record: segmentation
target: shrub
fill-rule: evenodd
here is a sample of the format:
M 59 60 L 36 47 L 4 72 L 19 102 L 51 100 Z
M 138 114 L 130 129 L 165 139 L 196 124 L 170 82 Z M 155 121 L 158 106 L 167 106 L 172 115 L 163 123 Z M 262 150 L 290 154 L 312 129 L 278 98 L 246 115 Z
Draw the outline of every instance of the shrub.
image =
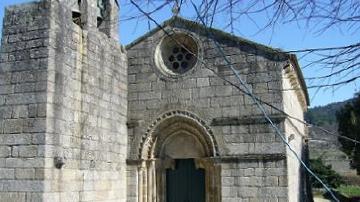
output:
M 327 185 L 333 188 L 336 188 L 340 186 L 343 182 L 343 181 L 340 175 L 334 171 L 331 167 L 331 165 L 325 165 L 322 159 L 320 158 L 316 158 L 318 159 L 310 159 L 310 167 L 315 174 Z M 312 185 L 312 187 L 317 188 L 323 188 L 323 187 L 318 180 L 317 180 L 312 176 L 310 176 L 310 180 Z

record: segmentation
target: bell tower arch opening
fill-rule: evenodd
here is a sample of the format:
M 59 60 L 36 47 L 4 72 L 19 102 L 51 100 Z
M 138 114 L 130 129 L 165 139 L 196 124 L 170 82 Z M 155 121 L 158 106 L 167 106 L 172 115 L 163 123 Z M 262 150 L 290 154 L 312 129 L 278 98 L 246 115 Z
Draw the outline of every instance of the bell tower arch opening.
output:
M 96 29 L 101 32 L 105 33 L 109 38 L 119 39 L 118 31 L 119 11 L 119 5 L 118 0 L 61 0 L 67 3 L 65 4 L 70 6 L 72 15 L 72 21 L 83 29 L 86 30 L 92 30 Z
M 141 164 L 138 171 L 139 184 L 138 191 L 139 201 L 148 202 L 153 201 L 166 202 L 176 201 L 180 195 L 185 201 L 194 202 L 204 201 L 208 202 L 219 201 L 220 193 L 220 167 L 216 163 L 216 156 L 218 156 L 218 147 L 211 130 L 202 120 L 195 115 L 184 111 L 175 111 L 166 113 L 158 118 L 149 128 L 140 147 L 139 154 Z M 196 192 L 191 192 L 195 189 L 192 185 L 196 185 Z

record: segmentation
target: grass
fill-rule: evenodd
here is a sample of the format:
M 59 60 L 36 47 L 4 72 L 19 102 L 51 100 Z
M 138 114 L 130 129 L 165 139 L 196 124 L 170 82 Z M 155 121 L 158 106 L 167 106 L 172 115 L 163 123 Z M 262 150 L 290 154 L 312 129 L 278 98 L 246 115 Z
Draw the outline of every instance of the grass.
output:
M 346 196 L 347 197 L 360 197 L 360 186 L 341 185 L 341 186 L 337 188 L 337 191 Z
M 319 198 L 323 198 L 323 194 L 325 194 L 321 191 L 317 190 L 313 190 L 313 196 Z

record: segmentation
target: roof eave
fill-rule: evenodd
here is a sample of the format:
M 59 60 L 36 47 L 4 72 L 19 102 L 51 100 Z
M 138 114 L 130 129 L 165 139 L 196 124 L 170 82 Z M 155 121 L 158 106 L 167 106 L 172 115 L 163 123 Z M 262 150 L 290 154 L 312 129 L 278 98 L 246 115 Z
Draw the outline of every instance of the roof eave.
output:
M 289 54 L 289 58 L 291 62 L 295 65 L 295 70 L 298 76 L 299 81 L 303 92 L 304 92 L 305 97 L 307 106 L 310 106 L 310 101 L 308 92 L 305 80 L 299 64 L 297 58 L 298 57 L 294 54 Z
M 195 26 L 195 27 L 199 28 L 199 32 L 203 31 L 207 31 L 206 29 L 210 30 L 213 35 L 224 38 L 224 39 L 239 43 L 244 43 L 248 45 L 252 46 L 256 48 L 272 54 L 275 55 L 284 57 L 289 54 L 280 49 L 274 48 L 261 44 L 248 40 L 232 34 L 223 31 L 218 29 L 205 27 L 205 26 L 199 23 L 186 19 L 176 16 L 174 16 L 168 20 L 165 21 L 161 24 L 135 40 L 126 46 L 126 50 L 130 49 L 137 44 L 141 42 L 148 37 L 152 35 L 158 31 L 164 29 L 168 26 L 173 26 L 177 24 L 175 23 L 188 24 L 190 28 Z

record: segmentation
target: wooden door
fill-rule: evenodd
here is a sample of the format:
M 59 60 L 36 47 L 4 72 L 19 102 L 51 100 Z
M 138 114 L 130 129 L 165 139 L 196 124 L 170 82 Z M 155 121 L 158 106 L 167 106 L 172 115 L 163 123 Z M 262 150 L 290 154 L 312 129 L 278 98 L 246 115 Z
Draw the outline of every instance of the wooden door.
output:
M 175 161 L 176 166 L 175 170 L 167 169 L 166 174 L 166 194 L 167 202 L 205 202 L 205 171 L 202 169 L 196 169 L 193 159 L 180 159 Z

